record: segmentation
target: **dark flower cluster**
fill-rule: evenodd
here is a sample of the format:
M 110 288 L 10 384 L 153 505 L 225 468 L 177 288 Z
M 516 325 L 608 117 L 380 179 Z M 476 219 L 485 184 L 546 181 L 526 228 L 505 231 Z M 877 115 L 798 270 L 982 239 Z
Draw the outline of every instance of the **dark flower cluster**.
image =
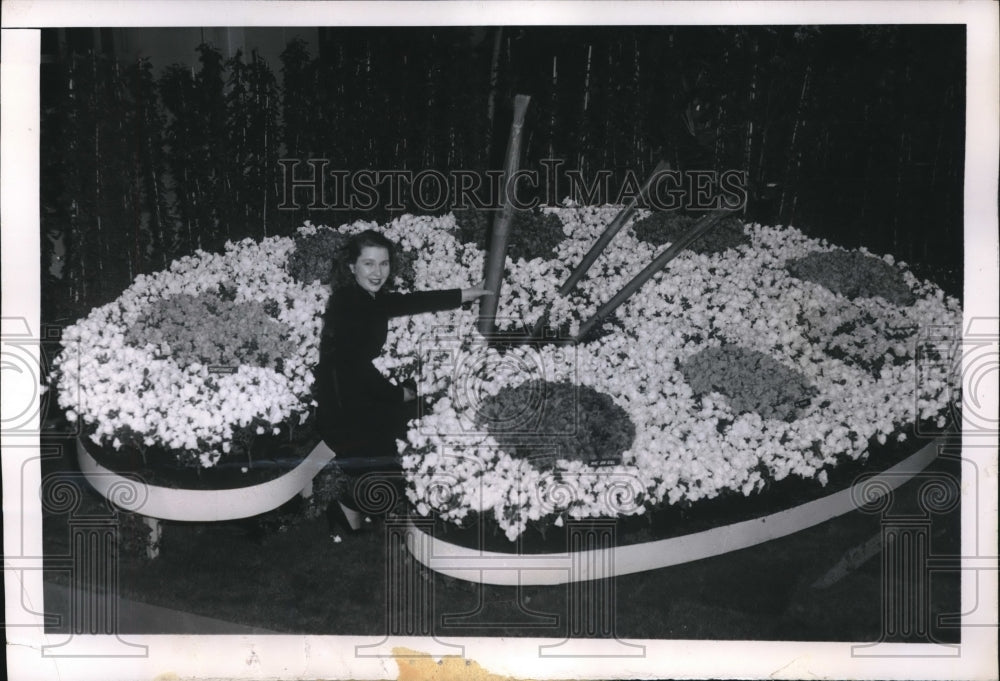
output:
M 295 247 L 289 254 L 287 264 L 288 271 L 295 280 L 307 283 L 318 281 L 335 289 L 351 281 L 352 277 L 346 261 L 345 249 L 351 234 L 328 229 L 320 229 L 313 235 L 298 235 L 295 239 Z M 400 278 L 403 284 L 412 290 L 415 280 L 414 262 L 417 254 L 397 249 L 392 262 L 393 275 Z
M 762 417 L 792 421 L 796 419 L 800 409 L 808 404 L 817 393 L 804 376 L 763 353 L 734 345 L 706 347 L 680 363 L 680 370 L 696 395 L 706 395 L 715 391 L 726 396 L 733 411 L 738 414 L 754 411 Z
M 330 284 L 335 262 L 340 258 L 341 250 L 347 243 L 348 235 L 329 229 L 319 229 L 314 235 L 296 235 L 294 248 L 289 254 L 287 264 L 288 271 L 295 280 L 305 283 L 311 283 L 318 280 L 323 284 Z
M 497 441 L 500 448 L 517 458 L 530 459 L 535 467 L 542 470 L 552 468 L 557 460 L 580 461 L 590 464 L 619 463 L 621 454 L 631 446 L 635 436 L 635 427 L 626 411 L 614 403 L 610 396 L 588 387 L 570 383 L 533 380 L 514 387 L 505 387 L 482 403 L 477 410 L 477 424 L 485 427 Z
M 507 253 L 514 262 L 521 258 L 527 261 L 537 258 L 550 259 L 555 256 L 555 249 L 566 237 L 561 220 L 555 215 L 534 210 L 514 211 Z M 454 212 L 457 229 L 457 238 L 464 243 L 474 244 L 481 249 L 488 250 L 488 238 L 497 210 L 460 209 Z
M 672 212 L 656 212 L 636 222 L 632 227 L 637 238 L 657 246 L 675 242 L 693 226 L 699 216 Z M 742 222 L 737 216 L 725 218 L 696 240 L 690 247 L 694 252 L 701 254 L 720 253 L 732 248 L 751 244 L 750 237 L 745 233 Z
M 851 300 L 878 296 L 896 305 L 909 306 L 916 302 L 916 296 L 906 283 L 900 270 L 881 259 L 855 251 L 836 250 L 828 252 L 813 252 L 801 258 L 786 261 L 786 270 L 795 277 L 822 285 L 835 293 L 839 293 Z
M 392 274 L 394 278 L 398 278 L 403 286 L 409 289 L 415 289 L 416 273 L 414 268 L 414 264 L 417 258 L 417 253 L 399 248 L 394 255 L 392 266 Z
M 821 309 L 815 313 L 799 313 L 797 321 L 804 335 L 814 344 L 823 348 L 830 356 L 863 369 L 877 376 L 885 365 L 900 366 L 912 362 L 912 338 L 915 330 L 911 327 L 892 328 L 885 321 L 864 310 L 857 309 L 852 303 L 845 301 L 841 308 Z
M 143 316 L 130 327 L 126 335 L 126 343 L 139 347 L 150 344 L 158 346 L 165 344 L 169 347 L 170 356 L 182 367 L 197 363 L 207 366 L 237 368 L 242 365 L 260 366 L 281 371 L 284 358 L 293 354 L 294 349 L 287 326 L 268 315 L 263 304 L 255 301 L 237 303 L 226 299 L 214 292 L 205 292 L 197 296 L 182 294 L 155 301 Z

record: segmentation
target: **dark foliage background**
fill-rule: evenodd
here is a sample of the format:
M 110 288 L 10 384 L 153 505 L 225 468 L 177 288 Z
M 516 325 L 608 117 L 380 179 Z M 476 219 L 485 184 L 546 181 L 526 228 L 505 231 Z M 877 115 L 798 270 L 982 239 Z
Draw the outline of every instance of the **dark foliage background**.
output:
M 201 44 L 194 64 L 153 65 L 147 59 L 121 64 L 112 52 L 61 45 L 58 58 L 42 64 L 42 145 L 43 319 L 67 322 L 116 297 L 139 273 L 155 271 L 194 249 L 219 250 L 226 240 L 290 233 L 305 219 L 334 225 L 360 217 L 382 220 L 395 213 L 384 205 L 362 215 L 348 211 L 281 210 L 281 158 L 327 158 L 331 169 L 478 170 L 501 169 L 514 94 L 531 94 L 522 167 L 541 170 L 540 159 L 557 158 L 588 179 L 604 168 L 612 172 L 612 195 L 628 169 L 644 178 L 662 157 L 681 169 L 746 170 L 750 192 L 746 218 L 772 224 L 790 224 L 843 245 L 893 253 L 958 296 L 961 292 L 965 117 L 965 26 L 735 27 L 323 28 L 315 49 L 299 41 L 288 44 L 278 63 L 268 63 L 253 50 L 226 59 L 212 45 Z

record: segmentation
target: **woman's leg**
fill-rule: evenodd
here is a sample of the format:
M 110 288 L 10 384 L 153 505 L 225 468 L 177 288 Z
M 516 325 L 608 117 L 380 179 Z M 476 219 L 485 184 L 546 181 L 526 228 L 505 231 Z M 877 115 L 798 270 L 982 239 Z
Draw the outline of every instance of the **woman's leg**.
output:
M 336 452 L 335 462 L 341 472 L 346 483 L 345 492 L 339 500 L 343 513 L 353 528 L 360 527 L 363 515 L 382 515 L 390 511 L 403 499 L 404 489 L 401 463 L 396 444 L 396 439 L 405 439 L 409 421 L 419 415 L 417 400 L 400 404 L 384 405 L 357 415 L 349 421 L 352 425 L 349 432 L 342 432 L 326 443 Z M 334 517 L 340 518 L 340 511 L 332 511 Z
M 383 515 L 392 509 L 402 497 L 402 482 L 401 467 L 395 451 L 395 440 L 384 437 L 378 439 L 369 438 L 338 442 L 332 447 L 337 455 L 334 461 L 340 472 L 343 485 L 337 499 L 331 502 L 327 509 L 327 517 L 331 532 L 337 533 L 343 531 L 350 534 L 364 526 L 364 517 L 368 515 Z
M 383 437 L 367 441 L 366 449 L 368 456 L 352 460 L 349 467 L 348 478 L 350 485 L 350 503 L 362 512 L 369 515 L 383 515 L 391 510 L 401 500 L 403 492 L 403 484 L 402 470 L 394 438 Z

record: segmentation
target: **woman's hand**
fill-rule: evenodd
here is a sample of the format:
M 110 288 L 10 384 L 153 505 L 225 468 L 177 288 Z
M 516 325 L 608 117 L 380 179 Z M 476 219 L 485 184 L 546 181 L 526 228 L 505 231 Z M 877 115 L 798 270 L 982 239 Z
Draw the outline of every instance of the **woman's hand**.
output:
M 483 296 L 489 295 L 493 295 L 493 292 L 485 288 L 485 281 L 482 281 L 479 287 L 462 289 L 461 294 L 463 304 L 464 303 L 469 302 Z

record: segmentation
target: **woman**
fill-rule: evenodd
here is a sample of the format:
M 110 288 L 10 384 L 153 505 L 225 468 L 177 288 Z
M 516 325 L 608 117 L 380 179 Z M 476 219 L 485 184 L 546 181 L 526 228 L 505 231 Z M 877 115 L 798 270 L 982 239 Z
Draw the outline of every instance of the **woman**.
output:
M 348 273 L 340 278 L 344 283 L 337 287 L 338 277 L 334 277 L 334 289 L 325 313 L 316 380 L 319 428 L 324 441 L 336 454 L 336 460 L 351 483 L 348 498 L 327 508 L 331 529 L 352 532 L 360 528 L 361 516 L 355 496 L 357 482 L 365 474 L 376 472 L 398 475 L 400 469 L 395 442 L 405 437 L 408 421 L 417 416 L 417 396 L 415 385 L 393 385 L 371 363 L 382 353 L 390 317 L 451 309 L 490 293 L 482 288 L 453 289 L 402 294 L 385 291 L 386 285 L 392 275 L 393 243 L 380 233 L 369 230 L 352 236 L 345 248 Z

